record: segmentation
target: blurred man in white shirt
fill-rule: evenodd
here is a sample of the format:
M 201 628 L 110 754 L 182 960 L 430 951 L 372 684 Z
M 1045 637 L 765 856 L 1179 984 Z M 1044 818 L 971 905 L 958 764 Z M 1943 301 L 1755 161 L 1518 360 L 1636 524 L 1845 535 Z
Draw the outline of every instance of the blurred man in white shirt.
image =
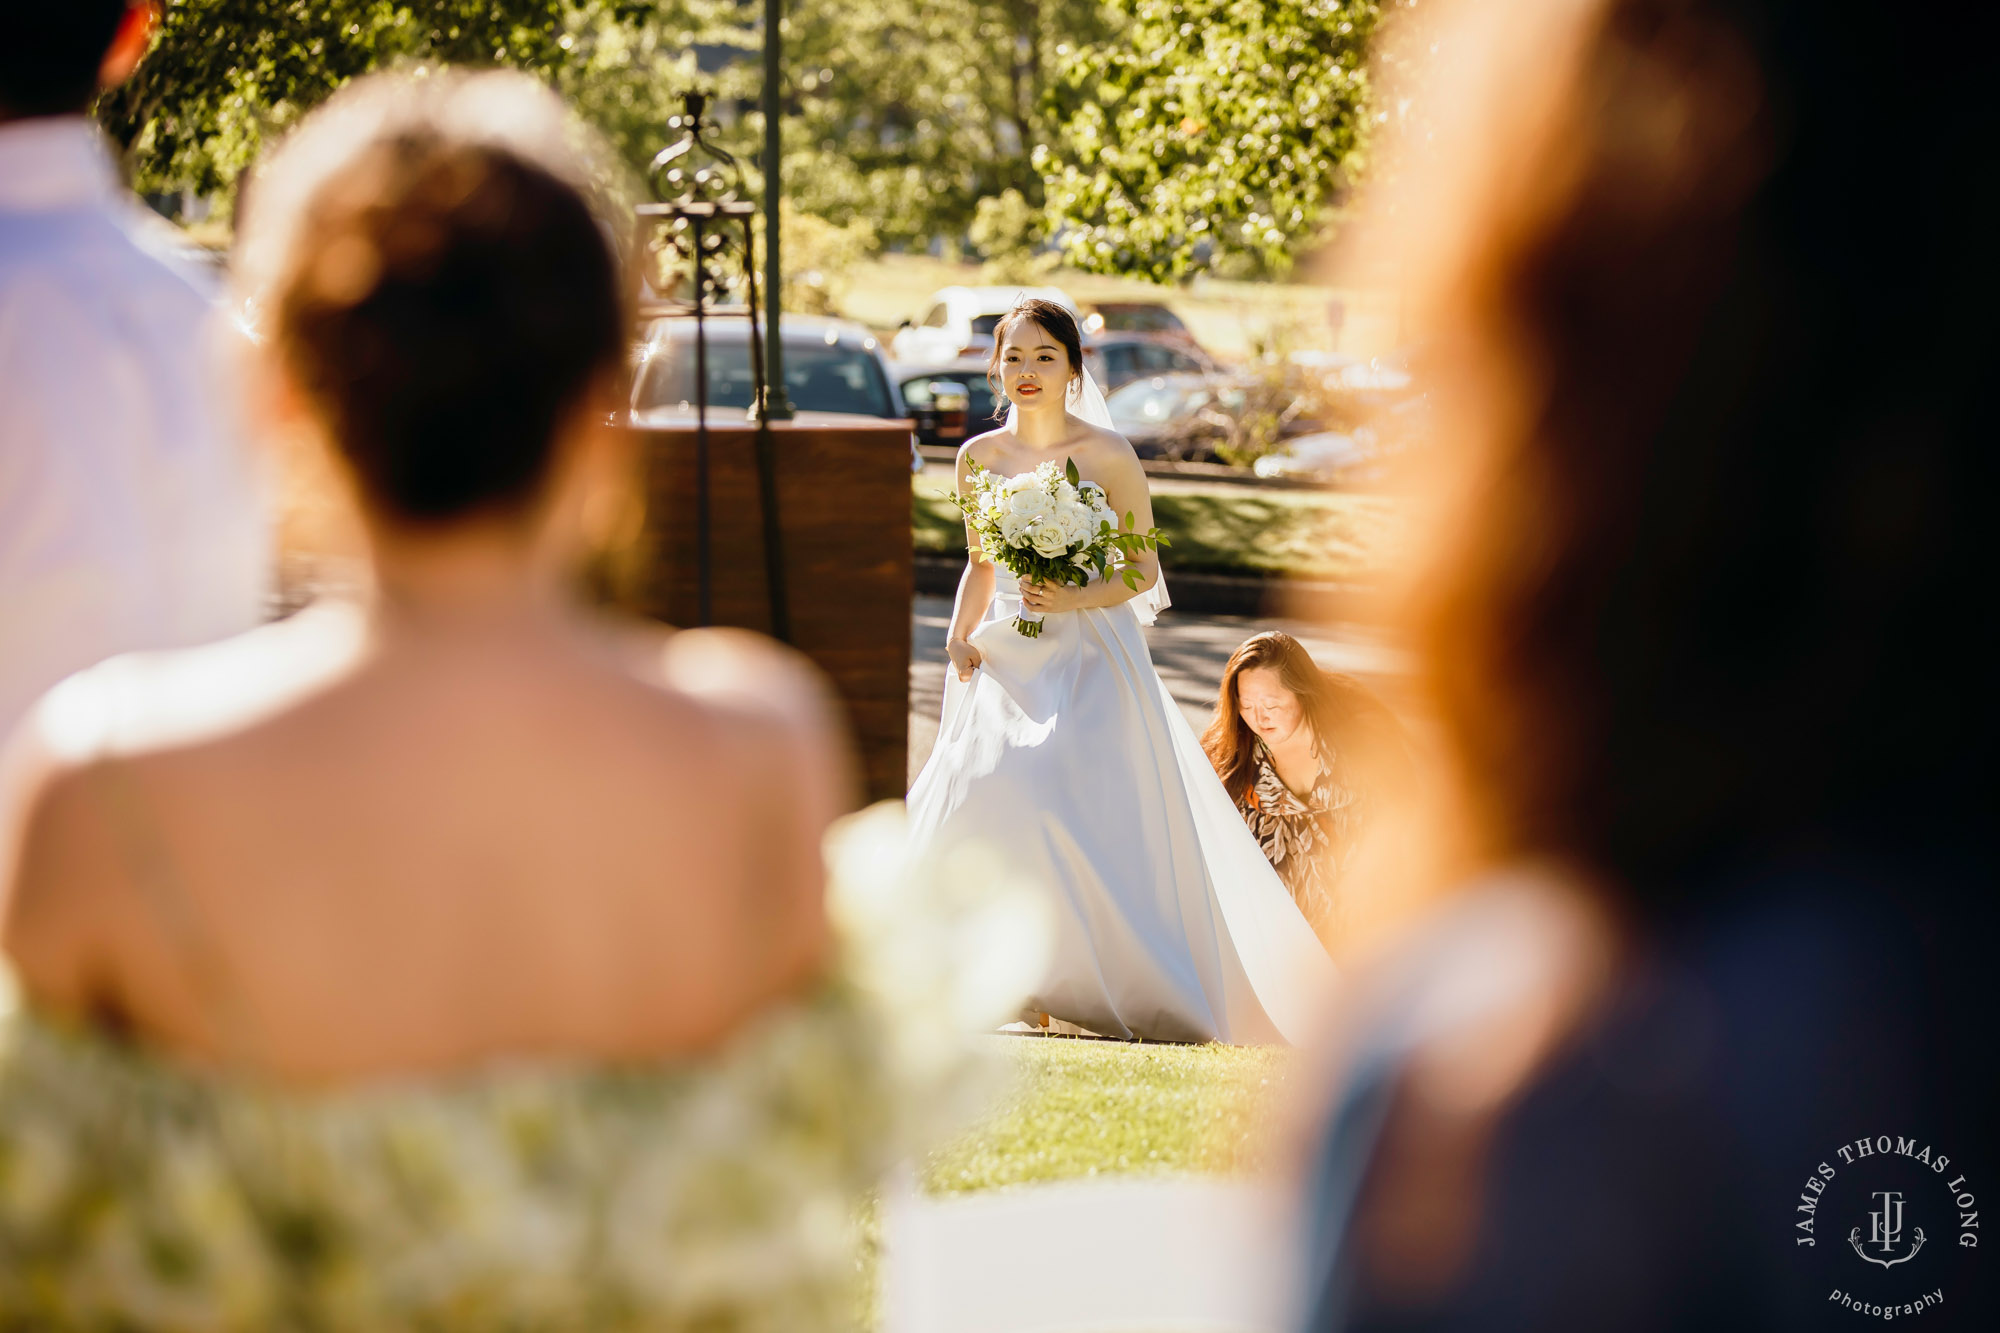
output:
M 107 144 L 85 112 L 99 89 L 128 76 L 145 49 L 157 12 L 150 0 L 0 0 L 0 742 L 43 692 L 67 675 L 117 652 L 194 644 L 248 629 L 260 619 L 269 578 L 268 528 L 256 469 L 218 391 L 218 313 L 193 282 L 151 251 L 136 202 L 121 188 Z

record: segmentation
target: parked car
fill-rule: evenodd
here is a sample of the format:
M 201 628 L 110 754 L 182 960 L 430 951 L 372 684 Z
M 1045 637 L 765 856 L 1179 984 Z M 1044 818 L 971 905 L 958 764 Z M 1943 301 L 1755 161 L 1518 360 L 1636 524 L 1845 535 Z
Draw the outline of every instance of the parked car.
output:
M 1219 368 L 1213 360 L 1191 344 L 1177 344 L 1149 334 L 1112 334 L 1093 337 L 1084 346 L 1085 362 L 1106 395 L 1139 378 L 1182 373 L 1214 374 Z
M 987 375 L 988 361 L 983 357 L 967 357 L 931 367 L 915 367 L 892 362 L 892 376 L 912 416 L 919 441 L 925 445 L 955 447 L 965 440 L 998 427 L 1005 421 L 1008 405 L 1006 399 L 995 391 Z
M 917 365 L 937 365 L 965 357 L 990 355 L 996 323 L 1023 297 L 1037 297 L 1057 302 L 1082 319 L 1074 302 L 1059 289 L 1051 287 L 1027 288 L 1008 286 L 964 287 L 955 285 L 936 292 L 925 315 L 916 323 L 905 322 L 892 339 L 891 353 L 898 362 Z
M 865 327 L 843 320 L 786 314 L 780 326 L 785 392 L 800 424 L 825 425 L 905 420 L 909 415 L 878 340 Z M 647 330 L 645 344 L 634 373 L 628 421 L 639 427 L 690 425 L 695 415 L 695 323 L 688 317 L 654 319 Z M 707 419 L 718 424 L 746 422 L 754 396 L 747 318 L 722 317 L 706 321 Z M 922 467 L 911 433 L 912 466 Z
M 1114 428 L 1124 435 L 1141 458 L 1176 458 L 1205 459 L 1213 457 L 1212 440 L 1225 432 L 1204 418 L 1206 414 L 1226 414 L 1242 408 L 1246 395 L 1242 387 L 1219 375 L 1183 372 L 1138 379 L 1106 395 Z
M 1318 432 L 1293 438 L 1276 450 L 1257 459 L 1252 470 L 1260 477 L 1314 481 L 1328 484 L 1369 479 L 1379 470 L 1379 457 L 1374 433 L 1365 426 L 1352 433 Z
M 1419 394 L 1372 413 L 1366 423 L 1344 431 L 1319 431 L 1291 438 L 1253 464 L 1253 471 L 1263 477 L 1286 477 L 1343 485 L 1380 481 L 1386 477 L 1395 458 L 1430 447 L 1433 437 L 1430 398 Z
M 1155 302 L 1099 302 L 1092 305 L 1084 320 L 1084 332 L 1088 335 L 1134 333 L 1160 337 L 1192 348 L 1198 346 L 1191 332 L 1177 314 L 1166 305 Z
M 1318 378 L 1325 392 L 1341 398 L 1354 410 L 1364 412 L 1397 404 L 1421 393 L 1422 389 L 1412 368 L 1413 350 L 1402 350 L 1367 359 L 1315 350 L 1302 350 L 1291 353 L 1291 363 Z
M 1290 376 L 1273 377 L 1252 371 L 1176 373 L 1135 380 L 1106 396 L 1114 426 L 1130 441 L 1141 457 L 1216 462 L 1219 444 L 1261 448 L 1272 439 L 1285 439 L 1324 430 L 1327 423 L 1315 412 L 1315 399 Z

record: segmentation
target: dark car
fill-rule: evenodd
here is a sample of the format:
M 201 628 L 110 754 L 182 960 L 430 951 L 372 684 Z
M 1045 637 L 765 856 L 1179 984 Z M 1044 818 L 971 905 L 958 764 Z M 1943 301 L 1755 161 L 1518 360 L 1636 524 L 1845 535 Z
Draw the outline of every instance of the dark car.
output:
M 785 315 L 782 326 L 785 391 L 793 409 L 802 413 L 893 419 L 907 416 L 877 340 L 859 325 L 817 317 Z M 695 399 L 694 322 L 686 318 L 665 318 L 653 322 L 635 372 L 631 404 L 633 418 L 692 413 Z M 743 419 L 754 400 L 748 320 L 720 317 L 706 322 L 708 407 L 723 419 Z
M 859 324 L 819 317 L 787 314 L 782 319 L 782 352 L 785 391 L 799 423 L 811 425 L 904 420 L 909 415 L 877 339 Z M 694 322 L 687 317 L 654 319 L 635 363 L 628 421 L 635 426 L 681 426 L 691 423 L 695 415 Z M 748 319 L 723 316 L 705 322 L 708 420 L 719 424 L 748 421 L 754 395 Z M 913 433 L 910 444 L 913 469 L 922 469 Z
M 1190 344 L 1176 343 L 1148 334 L 1100 334 L 1087 341 L 1084 348 L 1085 363 L 1107 395 L 1133 380 L 1161 375 L 1214 373 L 1218 368 L 1211 358 Z
M 1192 333 L 1178 315 L 1166 305 L 1155 302 L 1100 302 L 1094 304 L 1085 318 L 1084 329 L 1087 334 L 1113 335 L 1130 333 L 1160 337 L 1191 347 L 1196 346 Z
M 998 427 L 1005 421 L 1008 405 L 1003 395 L 997 394 L 988 378 L 986 357 L 957 358 L 940 366 L 913 367 L 892 365 L 892 374 L 913 419 L 919 441 L 925 445 L 955 447 L 967 439 Z

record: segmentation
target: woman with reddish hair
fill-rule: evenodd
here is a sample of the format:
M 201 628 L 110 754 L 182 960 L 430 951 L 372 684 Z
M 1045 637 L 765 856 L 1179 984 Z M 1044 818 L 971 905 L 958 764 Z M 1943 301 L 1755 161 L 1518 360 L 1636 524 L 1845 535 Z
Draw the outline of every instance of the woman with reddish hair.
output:
M 1435 44 L 1442 62 L 1395 217 L 1414 318 L 1430 333 L 1445 468 L 1420 513 L 1420 558 L 1405 606 L 1420 707 L 1436 721 L 1442 780 L 1403 877 L 1414 912 L 1399 945 L 1350 970 L 1341 1061 L 1320 1159 L 1306 1328 L 1356 1330 L 1796 1330 L 1922 1313 L 1925 1329 L 2000 1327 L 1976 1206 L 2000 1173 L 1994 958 L 2000 947 L 1992 767 L 2000 742 L 1993 677 L 1993 228 L 1983 196 L 1996 131 L 1992 8 L 1933 6 L 1906 21 L 1846 0 L 1528 0 L 1468 7 Z

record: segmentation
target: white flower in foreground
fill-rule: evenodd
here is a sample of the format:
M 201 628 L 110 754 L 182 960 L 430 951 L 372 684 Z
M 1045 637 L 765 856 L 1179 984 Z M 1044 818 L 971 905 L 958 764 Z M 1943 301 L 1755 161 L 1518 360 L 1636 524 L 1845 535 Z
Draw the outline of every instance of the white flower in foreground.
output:
M 908 840 L 906 814 L 901 802 L 885 801 L 835 823 L 826 840 L 829 914 L 845 935 L 865 948 L 858 971 L 870 985 L 944 996 L 944 1013 L 907 1015 L 908 1022 L 945 1021 L 958 1031 L 987 1031 L 1011 1019 L 1044 975 L 1052 955 L 1054 916 L 1044 888 L 1019 873 L 997 845 L 977 840 L 962 840 L 913 854 Z M 925 930 L 908 929 L 912 918 L 925 923 Z M 885 931 L 881 925 L 892 920 L 904 928 Z

